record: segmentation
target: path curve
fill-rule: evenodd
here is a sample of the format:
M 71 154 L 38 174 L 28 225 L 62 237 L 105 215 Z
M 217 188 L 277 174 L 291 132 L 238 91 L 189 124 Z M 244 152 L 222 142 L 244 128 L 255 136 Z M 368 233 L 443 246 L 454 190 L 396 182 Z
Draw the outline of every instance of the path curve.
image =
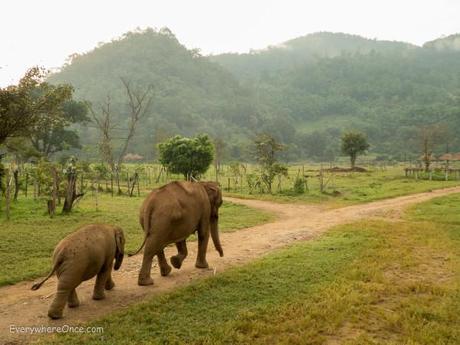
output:
M 52 278 L 37 291 L 30 291 L 32 282 L 24 282 L 0 288 L 0 344 L 26 344 L 31 340 L 31 336 L 10 333 L 10 325 L 21 326 L 48 326 L 73 325 L 99 318 L 115 310 L 120 310 L 154 295 L 185 285 L 194 280 L 221 272 L 230 267 L 242 264 L 259 257 L 268 252 L 298 240 L 308 240 L 316 237 L 331 227 L 369 217 L 383 217 L 389 219 L 394 218 L 407 206 L 437 197 L 460 192 L 460 186 L 439 190 L 335 209 L 327 209 L 319 205 L 282 204 L 259 200 L 224 198 L 228 201 L 275 213 L 279 217 L 273 222 L 229 233 L 221 233 L 221 241 L 223 245 L 225 256 L 220 258 L 210 242 L 208 253 L 208 261 L 212 267 L 205 270 L 195 269 L 194 264 L 197 248 L 196 243 L 189 243 L 189 255 L 180 270 L 173 270 L 168 277 L 161 277 L 157 267 L 151 270 L 155 285 L 147 287 L 137 286 L 137 275 L 141 265 L 142 255 L 126 258 L 121 269 L 112 275 L 117 286 L 111 291 L 107 292 L 107 299 L 100 301 L 90 300 L 94 279 L 83 283 L 78 289 L 81 307 L 73 309 L 65 309 L 64 319 L 58 320 L 48 320 L 47 311 L 56 287 L 56 277 Z M 167 258 L 175 254 L 175 248 L 169 247 L 165 250 Z

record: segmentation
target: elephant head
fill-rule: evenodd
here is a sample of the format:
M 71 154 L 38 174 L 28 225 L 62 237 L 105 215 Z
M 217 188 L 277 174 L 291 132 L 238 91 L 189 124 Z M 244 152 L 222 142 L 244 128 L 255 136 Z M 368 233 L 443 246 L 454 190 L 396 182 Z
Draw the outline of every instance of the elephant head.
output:
M 114 270 L 118 270 L 120 267 L 123 261 L 124 256 L 124 252 L 125 240 L 123 232 L 121 228 L 116 227 L 114 230 L 114 234 L 116 245 L 115 259 Z
M 223 202 L 222 197 L 222 193 L 218 183 L 214 182 L 201 182 L 207 193 L 210 203 L 211 208 L 210 221 L 211 231 L 211 235 L 214 245 L 216 249 L 219 253 L 222 258 L 223 254 L 223 250 L 220 242 L 218 230 L 218 219 L 219 215 L 218 214 L 219 208 Z

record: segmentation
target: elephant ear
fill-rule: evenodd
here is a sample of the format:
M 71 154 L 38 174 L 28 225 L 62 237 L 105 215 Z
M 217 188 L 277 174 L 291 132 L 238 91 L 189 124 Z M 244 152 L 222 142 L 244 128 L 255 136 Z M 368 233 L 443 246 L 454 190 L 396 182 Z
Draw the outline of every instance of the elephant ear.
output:
M 117 227 L 114 231 L 115 240 L 116 244 L 116 248 L 115 259 L 114 270 L 118 270 L 120 267 L 122 263 L 124 255 L 124 251 L 125 241 L 124 234 L 122 229 Z
M 214 182 L 202 182 L 202 184 L 205 189 L 207 194 L 210 201 L 211 209 L 211 218 L 218 218 L 218 210 L 219 208 L 222 204 L 222 193 L 220 188 L 218 184 Z

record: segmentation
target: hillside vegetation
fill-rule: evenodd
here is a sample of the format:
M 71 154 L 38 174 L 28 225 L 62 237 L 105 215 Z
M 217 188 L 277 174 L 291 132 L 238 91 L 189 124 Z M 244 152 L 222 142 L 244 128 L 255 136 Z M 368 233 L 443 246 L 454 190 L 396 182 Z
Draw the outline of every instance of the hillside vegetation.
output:
M 437 40 L 420 47 L 401 42 L 379 41 L 346 34 L 320 33 L 300 37 L 266 49 L 245 54 L 225 54 L 207 57 L 201 56 L 197 50 L 187 50 L 168 29 L 129 32 L 119 39 L 102 45 L 85 54 L 74 56 L 62 70 L 51 77 L 52 82 L 69 82 L 76 87 L 76 95 L 91 102 L 96 110 L 109 96 L 118 127 L 125 128 L 127 119 L 126 98 L 120 77 L 127 79 L 138 89 L 144 89 L 150 85 L 154 88 L 154 99 L 131 146 L 131 150 L 152 159 L 155 143 L 175 134 L 191 135 L 205 132 L 226 141 L 226 159 L 250 159 L 248 144 L 256 132 L 269 132 L 290 146 L 283 157 L 290 161 L 304 159 L 331 160 L 339 154 L 339 136 L 346 129 L 358 129 L 368 134 L 372 152 L 398 157 L 418 156 L 420 151 L 419 127 L 435 124 L 444 127 L 445 133 L 435 146 L 435 151 L 460 150 L 455 134 L 460 128 L 460 52 L 456 49 L 457 35 Z M 94 128 L 80 130 L 84 144 L 96 144 L 98 135 Z M 124 131 L 118 129 L 121 138 Z

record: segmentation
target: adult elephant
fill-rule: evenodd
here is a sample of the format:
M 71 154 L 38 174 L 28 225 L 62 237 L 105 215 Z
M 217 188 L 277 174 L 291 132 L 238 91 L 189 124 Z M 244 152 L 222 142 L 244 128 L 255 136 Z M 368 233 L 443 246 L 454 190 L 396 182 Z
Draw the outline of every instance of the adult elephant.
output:
M 175 181 L 151 192 L 143 202 L 140 212 L 140 223 L 144 230 L 145 236 L 141 246 L 134 255 L 138 253 L 145 246 L 142 265 L 138 279 L 138 285 L 150 285 L 154 283 L 151 277 L 151 269 L 153 257 L 157 255 L 162 277 L 168 275 L 171 269 L 165 258 L 164 247 L 171 243 L 175 243 L 179 254 L 170 258 L 171 264 L 176 268 L 180 268 L 184 259 L 187 255 L 186 238 L 196 231 L 198 235 L 198 253 L 195 266 L 199 268 L 209 268 L 205 257 L 210 233 L 216 249 L 222 258 L 223 252 L 219 239 L 218 226 L 218 214 L 219 208 L 222 204 L 222 195 L 219 185 L 214 182 L 181 182 Z

